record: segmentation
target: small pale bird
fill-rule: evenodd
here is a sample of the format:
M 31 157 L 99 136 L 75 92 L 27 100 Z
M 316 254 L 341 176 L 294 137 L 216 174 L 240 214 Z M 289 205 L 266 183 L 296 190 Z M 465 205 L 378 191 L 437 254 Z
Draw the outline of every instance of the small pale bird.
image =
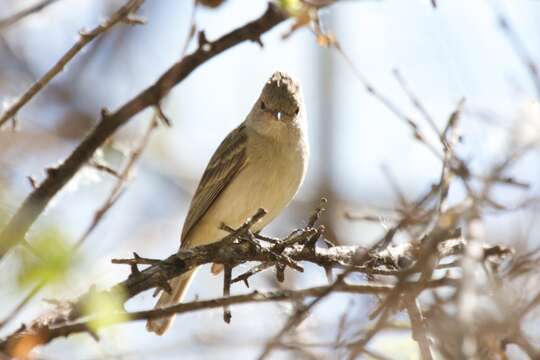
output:
M 302 183 L 307 169 L 309 153 L 307 137 L 307 127 L 305 109 L 299 84 L 285 73 L 279 71 L 274 73 L 266 83 L 259 97 L 244 122 L 230 133 L 223 141 L 212 156 L 203 174 L 190 206 L 181 235 L 181 249 L 207 244 L 220 240 L 228 234 L 219 228 L 222 223 L 236 229 L 260 208 L 264 208 L 268 213 L 251 229 L 257 232 L 279 215 L 292 199 Z M 172 294 L 163 292 L 155 307 L 160 308 L 177 304 L 182 300 L 195 273 L 195 269 L 171 280 Z M 147 321 L 147 330 L 162 335 L 170 326 L 175 317 L 171 316 Z

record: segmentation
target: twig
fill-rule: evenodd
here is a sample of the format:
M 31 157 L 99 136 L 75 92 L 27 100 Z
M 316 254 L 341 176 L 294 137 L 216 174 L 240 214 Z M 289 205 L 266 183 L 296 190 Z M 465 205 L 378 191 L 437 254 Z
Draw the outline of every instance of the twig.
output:
M 312 215 L 311 215 L 307 225 L 308 229 L 309 228 L 313 227 L 319 220 L 322 213 L 326 210 L 324 206 L 326 205 L 328 201 L 325 197 L 321 198 L 319 207 L 316 208 Z
M 196 16 L 198 8 L 199 2 L 198 0 L 193 0 L 192 11 L 191 10 L 190 23 L 188 33 L 181 55 L 182 55 L 182 58 L 187 52 L 188 48 L 191 41 L 194 37 L 197 31 Z
M 117 180 L 109 195 L 102 205 L 94 214 L 92 221 L 86 230 L 76 243 L 73 250 L 77 250 L 84 242 L 99 224 L 106 214 L 114 205 L 123 193 L 124 187 L 130 176 L 131 172 L 147 146 L 153 133 L 157 126 L 158 115 L 155 113 L 153 116 L 147 129 L 144 133 L 139 143 L 131 153 L 125 166 L 121 173 L 118 174 Z
M 332 47 L 339 53 L 346 62 L 355 76 L 362 84 L 365 88 L 367 92 L 380 102 L 399 119 L 411 129 L 414 139 L 415 139 L 427 147 L 438 159 L 442 159 L 442 157 L 438 150 L 433 146 L 421 132 L 419 127 L 414 119 L 407 115 L 400 109 L 386 96 L 374 87 L 355 65 L 343 48 L 337 41 L 332 43 Z
M 273 266 L 273 262 L 265 262 L 253 267 L 244 273 L 238 276 L 231 280 L 231 283 L 240 282 L 238 281 L 243 281 L 245 285 L 249 288 L 249 286 L 248 279 L 252 276 Z
M 411 102 L 417 109 L 431 127 L 435 134 L 439 135 L 439 131 L 434 119 L 429 113 L 426 108 L 415 93 L 411 89 L 397 68 L 392 71 L 395 77 L 402 88 L 409 98 Z
M 512 26 L 510 22 L 504 14 L 493 4 L 495 15 L 500 27 L 508 40 L 514 52 L 523 64 L 525 68 L 528 72 L 531 80 L 534 85 L 537 95 L 537 99 L 540 100 L 540 75 L 537 63 L 533 59 L 522 40 Z
M 376 334 L 385 327 L 388 320 L 391 314 L 389 307 L 386 307 L 378 319 L 374 326 L 371 327 L 362 338 L 349 345 L 351 349 L 348 359 L 353 360 L 360 354 L 366 350 L 365 348 L 367 345 Z
M 14 319 L 27 304 L 34 298 L 45 285 L 45 282 L 40 282 L 39 284 L 35 285 L 19 304 L 0 322 L 0 330 L 7 324 Z
M 231 277 L 232 273 L 232 268 L 230 264 L 225 264 L 224 269 L 223 295 L 225 298 L 230 296 Z M 226 323 L 230 323 L 232 315 L 231 314 L 230 307 L 228 306 L 224 306 L 223 311 L 223 318 Z
M 64 68 L 81 50 L 95 39 L 103 34 L 111 28 L 129 17 L 131 13 L 135 11 L 140 7 L 144 0 L 130 0 L 112 15 L 108 20 L 89 31 L 81 31 L 79 35 L 79 39 L 58 61 L 54 66 L 50 69 L 38 80 L 9 107 L 5 111 L 0 117 L 0 127 L 16 115 L 19 110 L 25 105 L 58 74 L 61 73 Z
M 322 293 L 308 304 L 304 306 L 297 308 L 297 311 L 293 315 L 289 317 L 287 321 L 280 331 L 268 341 L 261 354 L 259 355 L 258 360 L 263 360 L 268 356 L 281 341 L 284 336 L 301 322 L 310 311 L 344 282 L 345 277 L 349 271 L 339 275 L 334 282 L 327 287 Z
M 421 312 L 420 307 L 417 300 L 411 300 L 407 305 L 407 312 L 411 323 L 412 331 L 412 336 L 414 340 L 418 343 L 422 360 L 432 360 L 433 358 L 430 347 L 430 343 L 427 335 L 427 331 L 424 318 Z

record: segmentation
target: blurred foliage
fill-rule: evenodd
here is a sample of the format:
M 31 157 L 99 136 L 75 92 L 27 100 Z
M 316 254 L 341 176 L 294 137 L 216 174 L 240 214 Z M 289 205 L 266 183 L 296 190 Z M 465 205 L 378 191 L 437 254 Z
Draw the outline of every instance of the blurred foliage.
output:
M 126 297 L 122 294 L 115 293 L 115 295 L 110 294 L 106 295 L 96 292 L 92 292 L 89 298 L 86 302 L 83 310 L 85 314 L 92 314 L 92 317 L 89 322 L 91 330 L 95 332 L 101 327 L 115 321 L 124 321 L 128 320 L 128 316 L 124 312 L 123 304 Z
M 7 224 L 8 218 L 8 214 L 9 216 L 7 209 L 8 199 L 7 182 L 5 182 L 0 176 L 0 227 L 2 228 Z
M 302 7 L 302 4 L 300 0 L 279 0 L 279 3 L 280 7 L 287 11 L 289 14 L 294 15 L 298 14 Z
M 75 261 L 75 255 L 65 236 L 56 228 L 51 227 L 40 232 L 38 237 L 31 242 L 31 251 L 21 251 L 22 270 L 21 270 L 18 281 L 21 286 L 26 286 L 37 283 L 46 282 L 58 282 L 64 280 L 71 266 Z

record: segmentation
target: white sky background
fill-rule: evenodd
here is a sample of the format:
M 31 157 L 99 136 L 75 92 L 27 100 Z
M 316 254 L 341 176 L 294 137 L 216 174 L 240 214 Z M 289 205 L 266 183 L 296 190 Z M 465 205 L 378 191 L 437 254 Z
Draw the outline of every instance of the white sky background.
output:
M 206 162 L 223 137 L 244 119 L 268 76 L 278 68 L 296 74 L 303 87 L 308 112 L 313 156 L 307 180 L 298 197 L 300 203 L 315 204 L 322 175 L 327 174 L 343 208 L 361 209 L 369 205 L 391 206 L 395 196 L 380 166 L 387 166 L 411 200 L 439 177 L 440 162 L 410 135 L 409 129 L 365 90 L 343 58 L 331 50 L 319 48 L 310 32 L 302 29 L 285 42 L 280 37 L 290 25 L 282 25 L 263 37 L 264 49 L 252 42 L 237 46 L 200 67 L 174 90 L 163 107 L 175 126 L 157 131 L 134 183 L 83 248 L 85 259 L 69 286 L 72 296 L 84 291 L 92 281 L 106 286 L 126 276 L 128 270 L 108 264 L 111 257 L 127 257 L 133 251 L 148 257 L 165 256 L 175 250 L 187 203 Z M 439 0 L 439 8 L 434 11 L 428 0 L 344 1 L 323 12 L 323 19 L 359 70 L 383 94 L 416 119 L 426 133 L 432 135 L 391 73 L 397 67 L 441 128 L 461 97 L 466 97 L 467 111 L 462 121 L 463 144 L 458 149 L 477 171 L 505 155 L 505 131 L 478 119 L 473 113 L 481 111 L 500 115 L 505 128 L 526 120 L 523 115 L 536 93 L 527 72 L 496 23 L 493 4 L 500 4 L 534 60 L 540 62 L 540 2 L 531 0 Z M 148 25 L 109 32 L 99 52 L 82 69 L 76 66 L 90 51 L 81 54 L 53 84 L 70 90 L 73 107 L 97 119 L 100 107 L 115 109 L 150 84 L 181 55 L 191 11 L 191 1 L 163 0 L 147 2 L 140 12 L 148 18 Z M 283 306 L 233 307 L 233 325 L 222 325 L 220 310 L 179 317 L 170 335 L 159 339 L 144 333 L 142 322 L 106 331 L 112 340 L 95 344 L 85 335 L 57 341 L 41 352 L 49 359 L 74 351 L 76 359 L 86 359 L 110 353 L 122 353 L 144 349 L 147 358 L 155 359 L 150 349 L 170 348 L 171 359 L 178 346 L 189 344 L 195 335 L 202 342 L 190 348 L 190 358 L 211 354 L 213 358 L 228 358 L 231 354 L 254 357 L 261 345 L 243 346 L 278 330 Z M 78 142 L 55 136 L 55 125 L 67 109 L 48 103 L 46 90 L 20 113 L 21 133 L 0 133 L 0 164 L 10 185 L 11 199 L 0 205 L 12 213 L 29 189 L 25 176 L 32 174 L 41 180 L 44 168 L 63 159 Z M 45 72 L 74 41 L 80 28 L 91 28 L 122 1 L 62 0 L 41 13 L 30 17 L 4 32 L 5 39 L 36 75 Z M 110 190 L 111 179 L 103 175 L 100 183 L 79 186 L 75 192 L 65 191 L 39 223 L 61 223 L 62 229 L 76 240 Z M 201 9 L 197 14 L 197 23 L 210 40 L 262 14 L 266 1 L 230 0 L 216 11 Z M 379 225 L 353 224 L 339 219 L 340 236 L 348 242 L 372 240 L 384 229 Z M 0 52 L 0 102 L 8 101 L 26 88 L 29 83 L 10 83 L 11 70 Z M 531 193 L 540 193 L 540 160 L 537 152 L 516 168 L 518 177 L 532 182 Z M 317 312 L 327 334 L 333 334 L 332 324 L 348 301 L 336 296 Z M 202 271 L 188 298 L 218 296 L 222 283 Z M 146 126 L 149 111 L 133 120 L 117 139 L 128 146 Z M 291 210 L 269 232 L 282 236 L 308 216 Z M 520 213 L 494 220 L 493 228 L 500 236 L 526 221 Z M 212 335 L 230 333 L 237 345 L 217 350 L 203 341 L 210 328 Z M 0 279 L 0 298 L 10 302 L 20 294 L 7 276 Z M 0 19 L 33 1 L 0 1 Z M 322 272 L 313 268 L 298 284 L 303 285 L 325 282 Z M 152 301 L 150 294 L 143 294 L 130 303 L 132 307 L 148 307 Z M 20 319 L 30 318 L 45 307 L 38 300 Z M 526 135 L 540 131 L 539 114 L 527 118 L 533 125 Z M 9 263 L 0 264 L 0 271 L 12 276 L 16 273 Z M 520 194 L 505 189 L 501 194 L 508 200 L 518 199 Z M 307 322 L 308 329 L 321 336 L 320 324 Z M 269 289 L 271 282 L 263 277 L 253 285 Z M 319 131 L 331 124 L 331 138 Z M 58 287 L 44 293 L 49 297 L 58 294 Z M 47 149 L 32 145 L 36 140 Z M 367 308 L 372 302 L 358 303 Z M 451 195 L 459 196 L 458 188 Z M 140 358 L 141 352 L 130 356 Z

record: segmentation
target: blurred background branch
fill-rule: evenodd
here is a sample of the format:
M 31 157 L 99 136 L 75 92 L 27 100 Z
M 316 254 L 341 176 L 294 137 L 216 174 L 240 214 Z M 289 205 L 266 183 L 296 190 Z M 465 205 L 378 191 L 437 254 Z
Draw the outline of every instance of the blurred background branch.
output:
M 0 31 L 14 24 L 28 16 L 40 11 L 58 1 L 59 0 L 43 0 L 29 7 L 10 16 L 4 18 L 0 18 Z

